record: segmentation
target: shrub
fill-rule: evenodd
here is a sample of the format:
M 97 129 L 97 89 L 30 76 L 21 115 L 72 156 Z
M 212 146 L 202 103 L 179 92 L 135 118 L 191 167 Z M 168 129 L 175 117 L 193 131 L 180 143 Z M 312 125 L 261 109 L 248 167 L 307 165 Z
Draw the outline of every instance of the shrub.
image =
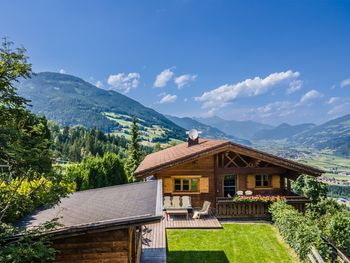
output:
M 325 235 L 328 240 L 332 243 L 339 249 L 348 256 L 350 256 L 350 215 L 348 212 L 344 211 L 340 211 L 331 217 L 329 221 L 325 230 Z
M 309 175 L 302 175 L 297 178 L 297 179 L 292 185 L 294 191 L 299 194 L 308 198 L 314 203 L 316 203 L 321 200 L 321 199 L 326 197 L 327 193 L 327 188 L 325 184 L 317 181 L 318 180 L 314 177 Z
M 45 205 L 51 205 L 56 203 L 60 197 L 65 196 L 69 193 L 74 191 L 75 187 L 75 183 L 68 182 L 58 173 L 51 172 L 55 174 L 49 178 L 43 175 L 32 180 L 24 179 L 21 181 L 18 179 L 12 179 L 7 182 L 0 182 L 0 207 L 7 207 L 6 214 L 5 211 L 2 221 L 9 223 L 13 223 L 20 218 L 33 211 L 40 206 Z
M 83 190 L 128 183 L 128 178 L 124 168 L 124 163 L 116 154 L 112 153 L 105 153 L 103 157 L 89 157 L 84 159 L 82 163 L 78 164 L 73 164 L 68 166 L 66 172 L 66 176 L 72 180 L 74 180 L 77 186 L 77 190 Z
M 296 252 L 303 261 L 313 246 L 320 249 L 323 244 L 320 231 L 316 225 L 310 220 L 309 220 L 294 208 L 283 201 L 279 201 L 272 204 L 269 210 L 272 216 L 272 219 L 275 225 L 284 239 Z
M 307 208 L 306 217 L 317 225 L 322 232 L 322 236 L 335 245 L 339 249 L 346 254 L 350 256 L 350 215 L 343 205 L 338 204 L 334 199 L 323 199 L 316 204 L 309 204 Z

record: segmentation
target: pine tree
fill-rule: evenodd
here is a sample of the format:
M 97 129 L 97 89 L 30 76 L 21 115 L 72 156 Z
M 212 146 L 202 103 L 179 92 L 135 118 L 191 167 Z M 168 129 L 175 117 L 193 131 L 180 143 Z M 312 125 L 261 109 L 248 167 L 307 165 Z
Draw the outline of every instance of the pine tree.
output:
M 140 163 L 142 159 L 142 154 L 140 150 L 139 139 L 138 129 L 137 124 L 137 120 L 135 116 L 133 116 L 133 118 L 130 132 L 131 136 L 131 141 L 128 146 L 128 156 L 126 162 L 126 169 L 128 173 L 129 181 L 135 181 L 134 174 L 134 172 Z

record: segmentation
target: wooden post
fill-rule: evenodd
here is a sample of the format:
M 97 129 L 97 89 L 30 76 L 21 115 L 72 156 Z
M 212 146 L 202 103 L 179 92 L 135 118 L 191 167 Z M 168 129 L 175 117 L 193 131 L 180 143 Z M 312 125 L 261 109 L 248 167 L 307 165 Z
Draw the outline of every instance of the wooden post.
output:
M 287 189 L 290 193 L 291 191 L 291 183 L 290 179 L 287 179 Z

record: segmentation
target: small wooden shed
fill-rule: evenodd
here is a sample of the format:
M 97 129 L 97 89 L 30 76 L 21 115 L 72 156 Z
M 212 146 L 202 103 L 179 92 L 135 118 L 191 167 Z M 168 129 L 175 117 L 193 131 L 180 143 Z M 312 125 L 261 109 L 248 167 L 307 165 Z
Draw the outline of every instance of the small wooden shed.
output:
M 61 200 L 60 204 L 48 209 L 39 210 L 19 222 L 20 226 L 30 228 L 48 221 L 54 218 L 59 218 L 59 223 L 62 225 L 51 233 L 54 247 L 59 251 L 54 262 L 82 262 L 86 263 L 99 262 L 139 262 L 140 258 L 142 242 L 142 225 L 160 221 L 162 217 L 162 189 L 161 181 L 142 182 L 101 188 L 77 192 Z

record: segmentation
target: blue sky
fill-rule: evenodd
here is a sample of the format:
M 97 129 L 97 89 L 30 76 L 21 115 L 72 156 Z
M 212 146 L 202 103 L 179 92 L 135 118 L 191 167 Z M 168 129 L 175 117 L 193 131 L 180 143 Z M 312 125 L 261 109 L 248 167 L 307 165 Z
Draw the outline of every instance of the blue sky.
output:
M 34 71 L 59 71 L 78 76 L 105 89 L 115 89 L 162 113 L 180 116 L 208 116 L 217 115 L 227 119 L 252 120 L 274 124 L 288 122 L 293 124 L 307 122 L 320 123 L 350 112 L 350 1 L 204 1 L 84 1 L 52 0 L 32 1 L 0 0 L 0 36 L 8 38 L 27 49 Z

